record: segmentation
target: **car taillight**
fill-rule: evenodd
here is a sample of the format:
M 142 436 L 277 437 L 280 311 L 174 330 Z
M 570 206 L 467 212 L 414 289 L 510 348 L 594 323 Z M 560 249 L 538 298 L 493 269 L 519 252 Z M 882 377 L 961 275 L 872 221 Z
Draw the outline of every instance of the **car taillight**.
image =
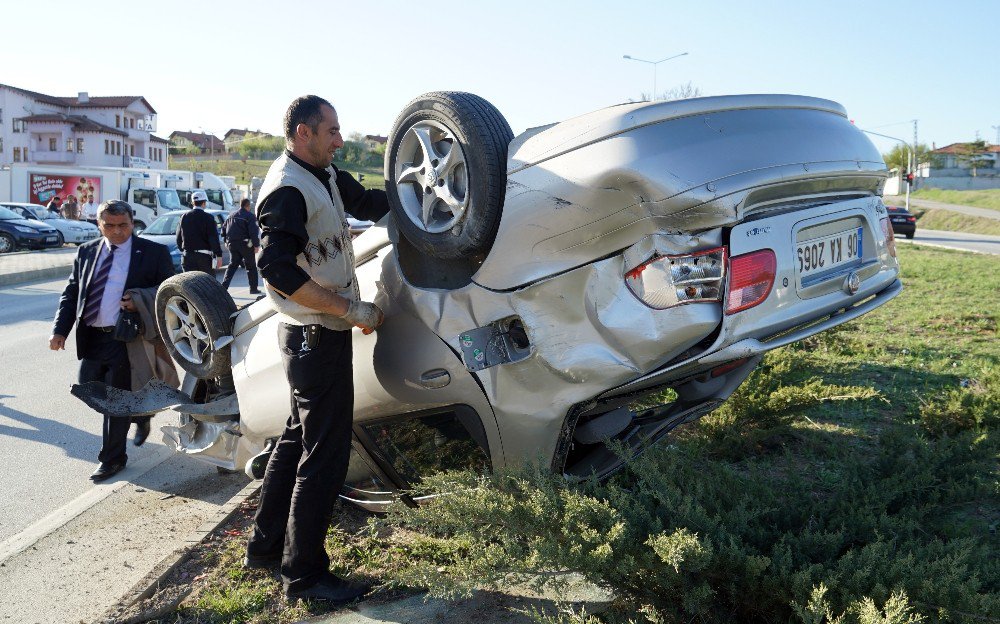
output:
M 728 293 L 726 303 L 726 314 L 732 314 L 756 306 L 765 300 L 771 291 L 775 279 L 776 259 L 774 252 L 768 249 L 758 251 L 734 257 L 729 261 L 730 271 Z
M 726 268 L 726 247 L 720 247 L 691 254 L 677 255 L 657 256 L 630 270 L 625 275 L 625 281 L 630 290 L 641 301 L 654 309 L 664 309 L 680 304 L 700 302 L 720 301 Z
M 915 223 L 916 221 L 916 217 L 912 216 L 907 216 L 909 217 L 906 217 L 907 222 L 911 223 Z
M 896 257 L 896 249 L 895 247 L 893 230 L 890 223 L 889 217 L 885 217 L 880 220 L 881 229 L 889 252 L 892 257 Z

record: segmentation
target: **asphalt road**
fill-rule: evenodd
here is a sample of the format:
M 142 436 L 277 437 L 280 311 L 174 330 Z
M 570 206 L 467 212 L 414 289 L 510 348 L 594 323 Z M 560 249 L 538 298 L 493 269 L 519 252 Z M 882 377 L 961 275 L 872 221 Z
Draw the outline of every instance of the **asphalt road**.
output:
M 918 227 L 914 239 L 911 240 L 899 235 L 895 236 L 897 243 L 913 243 L 988 254 L 1000 255 L 1000 236 L 995 236 L 955 232 L 922 229 Z
M 68 393 L 79 368 L 71 338 L 66 351 L 52 352 L 47 348 L 51 322 L 65 280 L 60 279 L 0 288 L 0 419 L 0 451 L 5 469 L 0 474 L 0 582 L 5 588 L 0 600 L 0 621 L 90 621 L 120 597 L 249 482 L 243 475 L 219 475 L 214 468 L 173 453 L 161 443 L 159 427 L 177 417 L 169 412 L 153 417 L 153 432 L 144 447 L 128 446 L 129 466 L 115 478 L 97 486 L 87 479 L 96 466 L 101 439 L 101 417 Z M 250 302 L 244 271 L 239 272 L 231 289 L 238 304 Z M 38 589 L 49 584 L 57 578 L 67 592 L 58 598 Z M 123 558 L 122 554 L 130 542 L 134 552 Z

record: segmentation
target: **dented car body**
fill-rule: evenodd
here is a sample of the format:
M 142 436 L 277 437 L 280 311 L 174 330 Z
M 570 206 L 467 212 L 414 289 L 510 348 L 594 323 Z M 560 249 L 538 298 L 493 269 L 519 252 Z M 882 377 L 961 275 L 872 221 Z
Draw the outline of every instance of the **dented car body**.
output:
M 452 468 L 496 468 L 538 461 L 570 477 L 607 476 L 622 464 L 612 440 L 638 453 L 675 427 L 716 409 L 746 379 L 766 352 L 853 319 L 886 303 L 901 291 L 893 240 L 880 196 L 887 173 L 880 154 L 833 101 L 779 95 L 750 95 L 622 105 L 523 133 L 508 145 L 503 210 L 491 249 L 470 268 L 425 261 L 386 218 L 355 239 L 356 273 L 363 299 L 374 301 L 385 311 L 385 324 L 369 336 L 354 332 L 355 439 L 345 498 L 378 509 L 398 491 L 410 490 L 430 471 Z M 289 410 L 289 395 L 276 340 L 278 319 L 263 299 L 235 313 L 230 330 L 231 376 L 218 379 L 185 378 L 183 392 L 213 416 L 181 412 L 181 423 L 165 430 L 174 447 L 226 468 L 242 469 L 282 432 Z

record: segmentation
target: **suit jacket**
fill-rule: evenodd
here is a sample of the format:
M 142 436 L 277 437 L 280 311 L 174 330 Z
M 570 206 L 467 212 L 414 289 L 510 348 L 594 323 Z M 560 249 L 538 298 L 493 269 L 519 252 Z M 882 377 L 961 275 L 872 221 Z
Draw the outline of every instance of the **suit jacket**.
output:
M 54 322 L 53 334 L 67 337 L 76 322 L 81 322 L 89 283 L 94 270 L 97 253 L 105 238 L 101 237 L 80 246 L 74 263 L 72 272 L 61 296 Z M 129 266 L 124 289 L 157 287 L 166 279 L 174 274 L 173 264 L 167 247 L 155 242 L 133 236 Z M 76 337 L 78 359 L 82 359 L 87 353 L 86 334 L 78 331 Z

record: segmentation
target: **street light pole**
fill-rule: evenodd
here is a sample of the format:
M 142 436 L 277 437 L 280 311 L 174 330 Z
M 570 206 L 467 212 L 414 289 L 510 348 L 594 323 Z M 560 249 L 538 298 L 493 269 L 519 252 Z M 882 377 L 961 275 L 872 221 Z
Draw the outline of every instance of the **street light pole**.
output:
M 653 61 L 641 59 L 628 55 L 623 55 L 624 59 L 637 61 L 653 65 L 653 91 L 651 95 L 650 101 L 656 101 L 657 77 L 657 65 L 663 62 L 687 55 L 688 52 L 677 54 L 657 61 Z
M 887 135 L 882 134 L 867 130 L 862 130 L 862 132 L 873 135 L 894 140 L 904 145 L 906 149 L 907 170 L 914 171 L 916 158 L 915 146 L 911 152 L 910 146 L 905 140 Z M 906 187 L 905 206 L 907 211 L 909 211 L 910 205 L 910 186 L 908 183 Z M 911 157 L 914 164 L 911 169 Z M 916 120 L 914 120 L 914 124 L 916 124 Z

